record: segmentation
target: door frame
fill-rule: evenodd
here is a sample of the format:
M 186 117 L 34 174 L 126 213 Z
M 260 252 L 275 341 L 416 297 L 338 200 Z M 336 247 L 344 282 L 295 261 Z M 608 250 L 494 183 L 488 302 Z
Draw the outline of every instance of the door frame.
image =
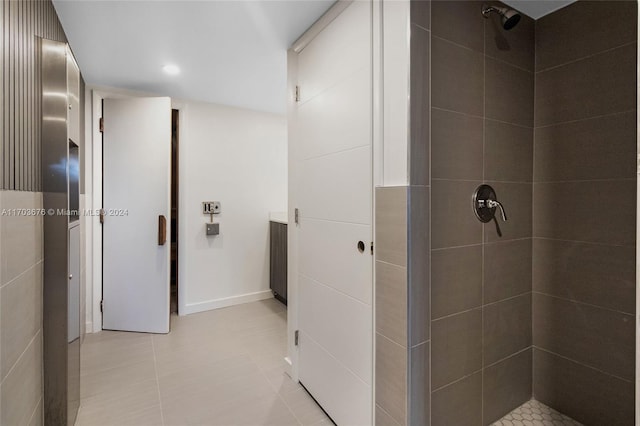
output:
M 298 76 L 298 54 L 355 0 L 338 0 L 335 4 L 294 42 L 287 52 L 287 115 L 288 137 L 288 168 L 289 172 L 288 185 L 288 267 L 287 275 L 288 289 L 287 330 L 288 343 L 286 360 L 289 375 L 295 382 L 299 382 L 299 367 L 298 348 L 295 343 L 295 333 L 299 325 L 298 248 L 298 228 L 295 222 L 295 210 L 298 204 L 296 183 L 298 182 L 297 157 L 296 110 L 296 88 Z M 372 137 L 371 162 L 372 167 L 371 210 L 371 218 L 372 242 L 375 235 L 375 187 L 383 184 L 383 149 L 382 66 L 382 0 L 370 0 L 372 11 L 372 35 Z M 371 349 L 372 357 L 371 387 L 372 417 L 375 420 L 375 258 L 372 264 L 372 345 Z
M 103 283 L 102 279 L 103 265 L 102 257 L 103 251 L 102 227 L 98 214 L 93 214 L 103 208 L 103 175 L 102 171 L 103 157 L 103 147 L 102 134 L 100 130 L 100 119 L 102 115 L 102 101 L 106 98 L 114 98 L 118 99 L 140 97 L 156 97 L 160 95 L 109 88 L 88 86 L 86 90 L 87 102 L 88 131 L 87 140 L 91 142 L 91 163 L 87 162 L 85 167 L 91 167 L 91 195 L 87 194 L 85 210 L 92 212 L 87 227 L 91 235 L 88 242 L 91 246 L 90 253 L 87 258 L 92 267 L 92 275 L 88 281 L 92 286 L 86 290 L 91 290 L 91 303 L 87 302 L 86 310 L 91 313 L 91 329 L 87 328 L 87 332 L 97 332 L 102 331 L 102 319 L 101 304 Z M 171 98 L 171 108 L 179 111 L 180 124 L 178 131 L 179 142 L 185 143 L 186 135 L 187 106 L 185 102 Z M 178 287 L 178 314 L 186 312 L 186 290 L 184 285 Z M 178 281 L 185 283 L 185 256 L 178 256 Z M 186 168 L 184 155 L 178 157 L 178 179 L 181 187 L 185 184 L 181 171 Z M 182 240 L 186 234 L 185 221 L 179 219 L 178 226 L 179 245 L 184 244 Z M 184 190 L 180 188 L 178 192 L 178 211 L 185 211 Z

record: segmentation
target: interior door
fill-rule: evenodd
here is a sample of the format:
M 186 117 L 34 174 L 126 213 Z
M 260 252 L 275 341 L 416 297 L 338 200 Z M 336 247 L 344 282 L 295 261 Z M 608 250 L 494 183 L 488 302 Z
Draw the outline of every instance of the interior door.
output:
M 130 99 L 105 99 L 103 105 L 103 205 L 105 212 L 103 227 L 103 329 L 159 333 L 169 333 L 170 303 L 170 243 L 159 244 L 160 216 L 170 218 L 171 105 L 170 98 L 134 98 Z
M 338 425 L 358 426 L 372 424 L 372 384 L 373 332 L 372 307 L 373 285 L 372 278 L 373 258 L 370 247 L 372 239 L 372 119 L 371 2 L 353 2 L 298 54 L 298 81 L 300 97 L 296 113 L 298 189 L 297 194 L 299 213 L 298 239 L 299 337 L 299 380 Z

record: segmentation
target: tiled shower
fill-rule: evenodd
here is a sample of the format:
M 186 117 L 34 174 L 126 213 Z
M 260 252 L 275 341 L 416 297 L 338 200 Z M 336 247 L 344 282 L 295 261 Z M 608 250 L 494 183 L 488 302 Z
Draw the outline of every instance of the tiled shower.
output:
M 376 356 L 386 364 L 376 370 L 376 388 L 395 392 L 376 392 L 377 425 L 489 425 L 526 403 L 550 408 L 584 425 L 634 425 L 635 402 L 636 128 L 637 3 L 633 1 L 578 1 L 536 20 L 524 16 L 510 32 L 503 29 L 498 15 L 483 19 L 481 1 L 411 1 L 411 94 L 410 186 L 376 190 L 377 237 L 376 320 Z M 471 196 L 480 184 L 492 185 L 509 218 L 482 224 L 473 214 Z M 412 204 L 412 194 L 428 194 L 421 211 Z M 388 253 L 403 243 L 406 253 L 399 263 Z M 381 229 L 405 230 L 407 234 L 394 240 Z M 417 265 L 428 265 L 428 273 L 412 274 Z M 399 340 L 393 328 L 409 330 Z M 416 330 L 423 330 L 420 341 L 413 339 Z M 417 311 L 429 313 L 430 318 L 421 318 Z M 415 245 L 425 236 L 429 243 Z

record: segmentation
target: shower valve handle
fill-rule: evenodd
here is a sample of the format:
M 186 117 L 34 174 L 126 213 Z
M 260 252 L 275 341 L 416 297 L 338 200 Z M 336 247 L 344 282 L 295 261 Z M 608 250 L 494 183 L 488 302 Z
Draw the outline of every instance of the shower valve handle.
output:
M 487 200 L 486 201 L 486 206 L 490 208 L 499 208 L 500 210 L 503 221 L 507 221 L 507 216 L 505 210 L 503 206 L 500 202 L 496 200 L 489 199 Z

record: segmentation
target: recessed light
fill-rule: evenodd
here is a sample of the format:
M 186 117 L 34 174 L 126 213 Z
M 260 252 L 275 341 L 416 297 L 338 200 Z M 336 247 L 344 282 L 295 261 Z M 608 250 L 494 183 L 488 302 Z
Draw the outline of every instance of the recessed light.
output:
M 163 66 L 163 71 L 168 74 L 171 75 L 176 75 L 180 73 L 180 69 L 176 65 L 170 64 Z

